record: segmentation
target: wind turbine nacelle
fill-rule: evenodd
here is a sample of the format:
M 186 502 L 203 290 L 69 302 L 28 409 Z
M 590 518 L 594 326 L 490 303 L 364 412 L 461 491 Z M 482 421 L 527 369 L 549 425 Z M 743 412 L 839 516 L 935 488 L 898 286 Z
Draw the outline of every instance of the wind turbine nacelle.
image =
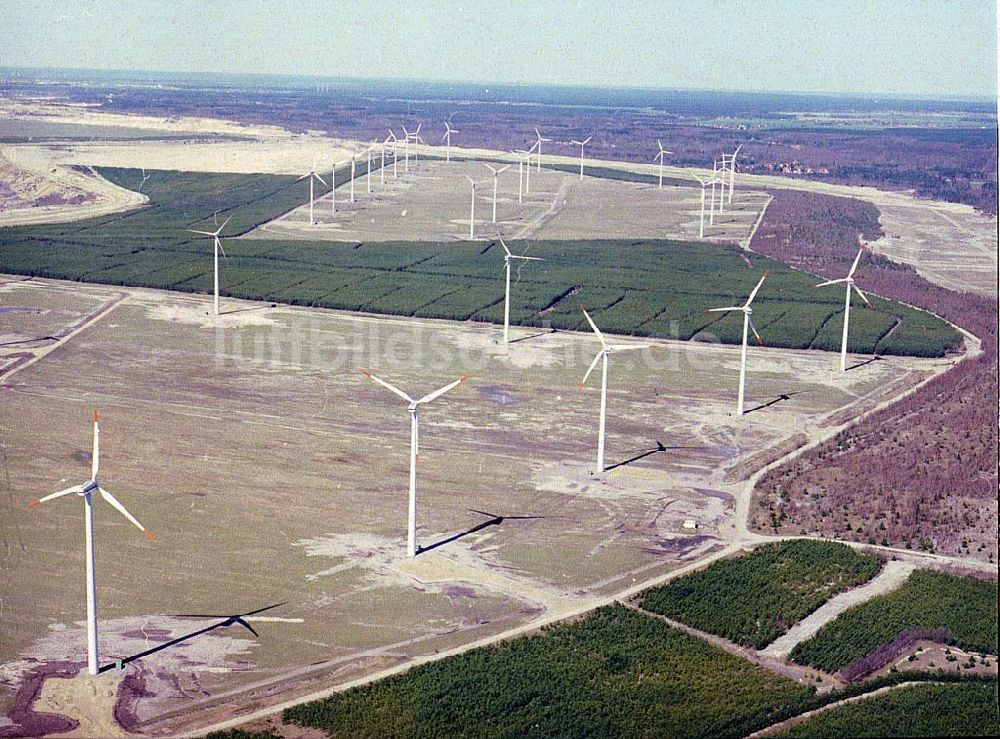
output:
M 79 495 L 84 496 L 90 494 L 99 490 L 99 484 L 96 479 L 92 479 L 83 485 Z

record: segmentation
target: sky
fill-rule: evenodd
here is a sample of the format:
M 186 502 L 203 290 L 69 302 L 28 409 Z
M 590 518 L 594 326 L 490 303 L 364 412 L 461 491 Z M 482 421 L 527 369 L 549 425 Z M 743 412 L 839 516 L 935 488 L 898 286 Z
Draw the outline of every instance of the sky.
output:
M 995 0 L 585 0 L 507 0 L 316 0 L 312 2 L 265 0 L 0 0 L 0 66 L 156 71 L 297 74 L 342 77 L 403 78 L 500 83 L 916 95 L 940 97 L 997 96 L 997 20 Z

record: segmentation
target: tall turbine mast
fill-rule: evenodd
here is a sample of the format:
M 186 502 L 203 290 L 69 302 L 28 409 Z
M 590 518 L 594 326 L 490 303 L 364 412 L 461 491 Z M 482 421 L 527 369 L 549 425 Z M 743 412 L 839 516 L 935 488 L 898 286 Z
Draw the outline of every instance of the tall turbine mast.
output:
M 747 352 L 748 330 L 752 330 L 760 346 L 764 346 L 762 340 L 753 323 L 751 318 L 753 311 L 751 304 L 754 298 L 761 287 L 767 275 L 766 269 L 759 281 L 751 292 L 746 302 L 741 306 L 736 306 L 708 309 L 705 313 L 740 311 L 744 314 L 743 323 L 740 376 L 737 406 L 737 415 L 744 415 L 744 405 L 746 370 Z
M 214 241 L 214 256 L 213 260 L 214 270 L 213 274 L 214 292 L 214 311 L 216 316 L 220 315 L 219 300 L 219 259 L 220 253 L 225 257 L 225 253 L 222 248 L 220 234 L 232 217 L 229 217 L 213 232 L 194 230 L 189 229 L 189 232 L 212 237 Z
M 48 495 L 33 501 L 28 505 L 33 507 L 69 494 L 75 494 L 83 498 L 85 518 L 86 573 L 87 633 L 88 673 L 93 676 L 99 674 L 99 655 L 95 561 L 93 501 L 91 496 L 96 492 L 108 503 L 149 538 L 153 538 L 152 534 L 109 492 L 101 486 L 98 480 L 99 462 L 99 416 L 95 409 L 93 415 L 93 444 L 91 477 L 88 481 Z
M 580 146 L 580 163 L 579 178 L 582 182 L 584 174 L 584 146 L 591 141 L 592 136 L 588 136 L 587 138 L 581 141 L 573 140 L 571 142 L 572 144 Z
M 407 402 L 411 420 L 410 469 L 409 482 L 408 531 L 408 557 L 415 557 L 419 550 L 416 540 L 416 471 L 419 458 L 419 408 L 448 392 L 466 380 L 469 376 L 461 376 L 451 383 L 419 399 L 415 400 L 401 390 L 367 371 L 361 370 L 364 376 L 389 390 Z
M 870 302 L 866 296 L 855 284 L 853 277 L 854 273 L 857 268 L 864 249 L 862 244 L 848 274 L 845 278 L 830 280 L 816 284 L 814 287 L 820 287 L 843 283 L 846 285 L 844 320 L 842 335 L 841 360 L 840 365 L 841 371 L 846 371 L 846 361 L 848 340 L 850 307 L 852 288 L 868 306 L 872 307 Z
M 509 344 L 510 295 L 511 281 L 511 260 L 517 259 L 527 261 L 544 261 L 540 258 L 517 255 L 513 255 L 498 232 L 498 238 L 505 253 L 504 261 L 505 279 L 504 327 L 503 334 L 503 344 Z

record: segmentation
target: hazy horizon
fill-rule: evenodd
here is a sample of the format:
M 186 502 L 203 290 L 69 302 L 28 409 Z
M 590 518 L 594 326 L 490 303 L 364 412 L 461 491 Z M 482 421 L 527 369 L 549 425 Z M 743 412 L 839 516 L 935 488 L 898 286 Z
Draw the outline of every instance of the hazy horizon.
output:
M 27 1 L 5 5 L 6 39 L 0 54 L 0 67 L 182 74 L 252 74 L 340 79 L 413 80 L 444 83 L 733 92 L 976 99 L 997 97 L 997 22 L 995 2 L 974 0 L 939 3 L 926 0 L 849 0 L 826 4 L 773 0 L 750 0 L 739 4 L 684 0 L 663 4 L 649 0 L 601 5 L 565 1 L 497 7 L 483 0 L 470 0 L 459 6 L 428 3 L 409 13 L 393 5 L 346 0 L 332 7 L 301 8 L 265 1 L 220 0 L 207 5 L 187 0 L 143 3 L 141 12 L 122 0 Z

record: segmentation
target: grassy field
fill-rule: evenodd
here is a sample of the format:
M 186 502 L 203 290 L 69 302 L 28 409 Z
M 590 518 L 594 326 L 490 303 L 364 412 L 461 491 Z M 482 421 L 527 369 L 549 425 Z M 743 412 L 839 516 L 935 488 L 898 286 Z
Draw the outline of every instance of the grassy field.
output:
M 794 661 L 831 672 L 836 672 L 894 639 L 904 630 L 944 628 L 951 633 L 954 644 L 963 649 L 997 654 L 997 605 L 998 591 L 996 582 L 987 582 L 935 572 L 918 570 L 913 572 L 905 584 L 894 592 L 878 597 L 847 611 L 819 630 L 815 637 L 796 646 L 790 655 Z
M 812 690 L 744 661 L 653 619 L 619 606 L 603 607 L 577 623 L 549 628 L 540 635 L 507 642 L 419 667 L 406 673 L 320 701 L 285 710 L 284 721 L 314 727 L 336 736 L 609 736 L 736 737 L 769 724 L 774 715 L 810 701 Z
M 844 544 L 800 540 L 762 545 L 748 555 L 716 562 L 705 569 L 643 593 L 640 604 L 644 609 L 672 618 L 694 627 L 758 649 L 763 648 L 838 592 L 868 581 L 879 572 L 881 561 L 876 557 L 860 555 Z
M 761 256 L 750 269 L 738 248 L 667 240 L 573 241 L 512 243 L 514 250 L 546 259 L 515 270 L 511 312 L 514 324 L 565 329 L 582 328 L 579 303 L 588 304 L 602 328 L 610 332 L 685 339 L 698 335 L 731 344 L 740 341 L 741 320 L 732 314 L 704 314 L 704 308 L 741 303 L 765 268 L 771 272 L 755 304 L 755 323 L 768 347 L 839 349 L 843 297 L 837 290 L 813 290 L 814 278 Z M 187 228 L 211 230 L 214 221 L 232 217 L 225 232 L 240 235 L 304 203 L 309 187 L 292 177 L 154 172 L 144 188 L 152 207 L 77 223 L 0 229 L 0 271 L 90 282 L 206 292 L 212 288 L 211 242 L 186 233 Z M 487 242 L 324 244 L 312 241 L 254 239 L 226 242 L 221 280 L 223 294 L 287 303 L 420 317 L 499 322 L 502 315 L 502 257 L 497 246 Z M 852 315 L 850 351 L 864 353 L 940 356 L 960 338 L 950 326 L 931 315 L 889 301 L 873 299 L 874 309 L 856 308 Z M 101 174 L 122 186 L 134 186 L 139 175 L 135 170 L 103 169 Z
M 917 685 L 826 711 L 773 736 L 780 737 L 879 737 L 952 736 L 997 736 L 1000 732 L 1000 717 L 997 710 L 997 685 L 995 681 L 940 685 Z

